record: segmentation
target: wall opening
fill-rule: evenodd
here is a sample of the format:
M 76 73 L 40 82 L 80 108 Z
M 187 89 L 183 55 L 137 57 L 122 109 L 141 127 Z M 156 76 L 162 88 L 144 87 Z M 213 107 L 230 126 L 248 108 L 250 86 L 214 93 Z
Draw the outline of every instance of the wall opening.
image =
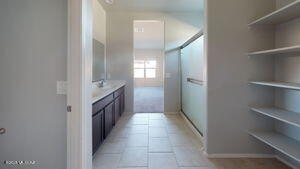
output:
M 164 30 L 164 22 L 156 20 L 135 20 L 133 24 L 134 31 L 134 62 L 133 66 L 134 86 L 134 113 L 160 113 L 164 112 L 164 53 L 165 49 Z

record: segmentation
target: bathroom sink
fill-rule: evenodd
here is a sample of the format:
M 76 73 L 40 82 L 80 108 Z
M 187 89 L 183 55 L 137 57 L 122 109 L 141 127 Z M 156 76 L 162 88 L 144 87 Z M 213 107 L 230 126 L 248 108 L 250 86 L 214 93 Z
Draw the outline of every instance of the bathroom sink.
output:
M 99 89 L 110 89 L 114 87 L 111 85 L 105 85 Z

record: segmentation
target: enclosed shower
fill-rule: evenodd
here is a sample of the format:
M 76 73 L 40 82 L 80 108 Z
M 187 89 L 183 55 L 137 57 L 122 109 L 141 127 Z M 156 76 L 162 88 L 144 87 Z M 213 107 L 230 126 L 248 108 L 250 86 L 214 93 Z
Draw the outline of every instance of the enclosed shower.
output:
M 202 136 L 204 131 L 205 125 L 205 98 L 204 75 L 204 45 L 203 31 L 200 31 L 180 47 L 181 52 L 180 58 L 181 80 L 181 111 L 194 126 Z

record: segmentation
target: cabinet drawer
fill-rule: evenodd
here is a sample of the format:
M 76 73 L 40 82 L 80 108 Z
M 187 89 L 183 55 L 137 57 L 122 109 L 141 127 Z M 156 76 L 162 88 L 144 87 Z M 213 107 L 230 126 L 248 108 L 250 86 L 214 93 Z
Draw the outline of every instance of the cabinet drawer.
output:
M 92 114 L 94 115 L 101 110 L 106 106 L 113 101 L 114 97 L 113 94 L 111 94 L 109 95 L 97 102 L 93 104 L 92 109 Z
M 121 88 L 114 92 L 114 98 L 119 97 L 124 91 L 124 87 L 121 87 Z

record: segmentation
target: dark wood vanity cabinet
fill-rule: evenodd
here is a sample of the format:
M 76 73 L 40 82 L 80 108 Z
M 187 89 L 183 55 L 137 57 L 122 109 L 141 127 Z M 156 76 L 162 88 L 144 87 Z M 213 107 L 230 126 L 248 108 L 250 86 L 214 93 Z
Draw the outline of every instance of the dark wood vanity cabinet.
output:
M 120 109 L 120 115 L 122 115 L 124 113 L 125 109 L 125 91 L 122 92 L 124 93 L 120 96 L 120 107 L 121 111 Z M 123 89 L 124 90 L 124 87 Z
M 120 105 L 121 100 L 120 96 L 115 99 L 114 110 L 115 110 L 114 113 L 114 126 L 116 124 L 119 119 L 121 115 L 121 103 Z
M 104 115 L 103 111 L 100 111 L 100 112 L 94 115 L 92 119 L 92 131 L 93 139 L 92 137 L 93 145 L 93 154 L 94 154 L 101 144 L 103 142 L 104 138 Z
M 124 87 L 121 87 L 121 88 L 113 92 L 113 93 L 98 101 L 93 104 L 92 129 L 93 151 L 93 155 L 97 150 L 101 144 L 111 131 L 113 127 L 117 122 L 121 115 L 123 114 L 125 106 L 125 94 Z
M 104 117 L 105 121 L 104 119 L 105 123 L 105 136 L 106 138 L 112 129 L 113 127 L 114 118 L 113 120 L 114 114 L 114 102 L 113 102 L 111 103 L 107 106 L 106 106 L 104 111 L 105 113 Z

